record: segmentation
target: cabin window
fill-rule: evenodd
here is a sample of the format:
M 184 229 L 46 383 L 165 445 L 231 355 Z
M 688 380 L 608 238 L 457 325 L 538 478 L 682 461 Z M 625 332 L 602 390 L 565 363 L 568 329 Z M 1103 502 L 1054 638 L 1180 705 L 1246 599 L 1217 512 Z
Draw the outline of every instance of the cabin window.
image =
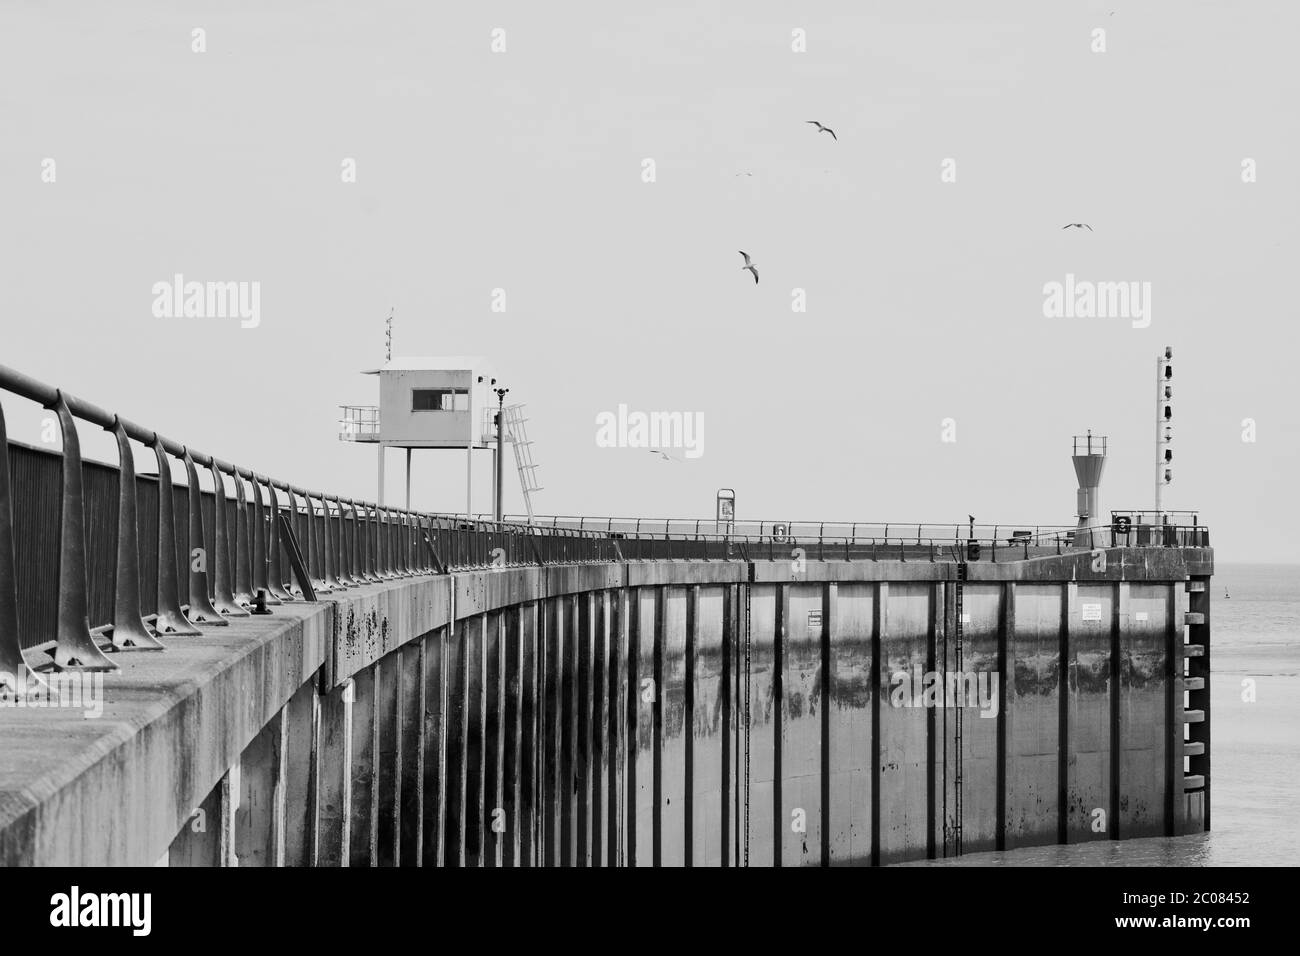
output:
M 412 411 L 469 411 L 469 394 L 467 389 L 412 389 Z

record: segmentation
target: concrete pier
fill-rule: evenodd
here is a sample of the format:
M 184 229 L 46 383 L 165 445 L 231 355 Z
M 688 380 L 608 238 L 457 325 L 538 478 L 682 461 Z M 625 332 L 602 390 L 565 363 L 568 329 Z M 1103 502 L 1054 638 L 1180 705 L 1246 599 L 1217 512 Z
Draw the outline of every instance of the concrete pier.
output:
M 637 561 L 473 570 L 371 583 L 169 641 L 166 654 L 120 654 L 98 718 L 67 709 L 0 708 L 0 864 L 373 865 L 870 865 L 1037 844 L 1180 834 L 1209 828 L 1210 548 L 1110 548 L 1103 563 L 1090 551 L 967 567 L 944 561 Z M 960 725 L 942 690 L 925 695 L 929 677 L 965 695 Z

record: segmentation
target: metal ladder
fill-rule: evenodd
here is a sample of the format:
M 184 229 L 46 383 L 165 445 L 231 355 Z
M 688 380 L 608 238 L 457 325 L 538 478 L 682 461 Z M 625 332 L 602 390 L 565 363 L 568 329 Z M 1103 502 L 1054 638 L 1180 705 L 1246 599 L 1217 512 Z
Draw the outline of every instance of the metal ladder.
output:
M 526 420 L 522 415 L 522 403 L 504 407 L 503 414 L 505 432 L 504 439 L 512 443 L 525 507 L 529 524 L 534 522 L 533 494 L 544 489 L 537 482 L 537 466 L 532 457 L 531 448 L 533 442 L 527 439 L 525 424 Z

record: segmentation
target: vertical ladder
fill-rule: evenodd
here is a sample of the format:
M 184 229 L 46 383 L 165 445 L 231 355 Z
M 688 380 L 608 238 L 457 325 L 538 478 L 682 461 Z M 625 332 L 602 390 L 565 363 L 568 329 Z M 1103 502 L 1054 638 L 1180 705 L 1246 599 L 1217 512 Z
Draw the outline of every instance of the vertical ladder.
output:
M 534 522 L 533 494 L 544 489 L 537 482 L 537 466 L 533 460 L 531 450 L 532 442 L 527 439 L 525 424 L 526 420 L 521 413 L 523 406 L 518 404 L 504 407 L 503 413 L 505 433 L 504 438 L 512 444 L 524 502 L 529 524 Z

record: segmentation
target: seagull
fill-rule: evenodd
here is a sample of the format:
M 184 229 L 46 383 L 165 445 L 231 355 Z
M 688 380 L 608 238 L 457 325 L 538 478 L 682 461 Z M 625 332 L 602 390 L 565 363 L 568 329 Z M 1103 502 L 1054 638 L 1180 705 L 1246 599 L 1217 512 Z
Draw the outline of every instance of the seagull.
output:
M 753 264 L 749 255 L 743 251 L 738 251 L 744 258 L 745 263 L 741 270 L 747 270 L 752 272 L 757 286 L 759 279 L 757 271 Z
M 822 125 L 819 121 L 807 121 L 805 122 L 817 126 L 818 131 L 830 133 L 835 141 L 838 141 L 835 132 L 831 129 Z
M 748 177 L 752 177 L 752 172 L 744 171 L 746 172 L 739 172 L 734 175 L 737 177 L 744 176 Z
M 680 460 L 659 449 L 652 448 L 648 450 L 653 454 L 657 454 L 664 460 L 668 461 L 679 462 Z
M 1091 226 L 1085 223 L 1071 223 L 1062 227 L 1062 229 L 1075 228 L 1086 228 L 1090 231 L 1093 231 Z

